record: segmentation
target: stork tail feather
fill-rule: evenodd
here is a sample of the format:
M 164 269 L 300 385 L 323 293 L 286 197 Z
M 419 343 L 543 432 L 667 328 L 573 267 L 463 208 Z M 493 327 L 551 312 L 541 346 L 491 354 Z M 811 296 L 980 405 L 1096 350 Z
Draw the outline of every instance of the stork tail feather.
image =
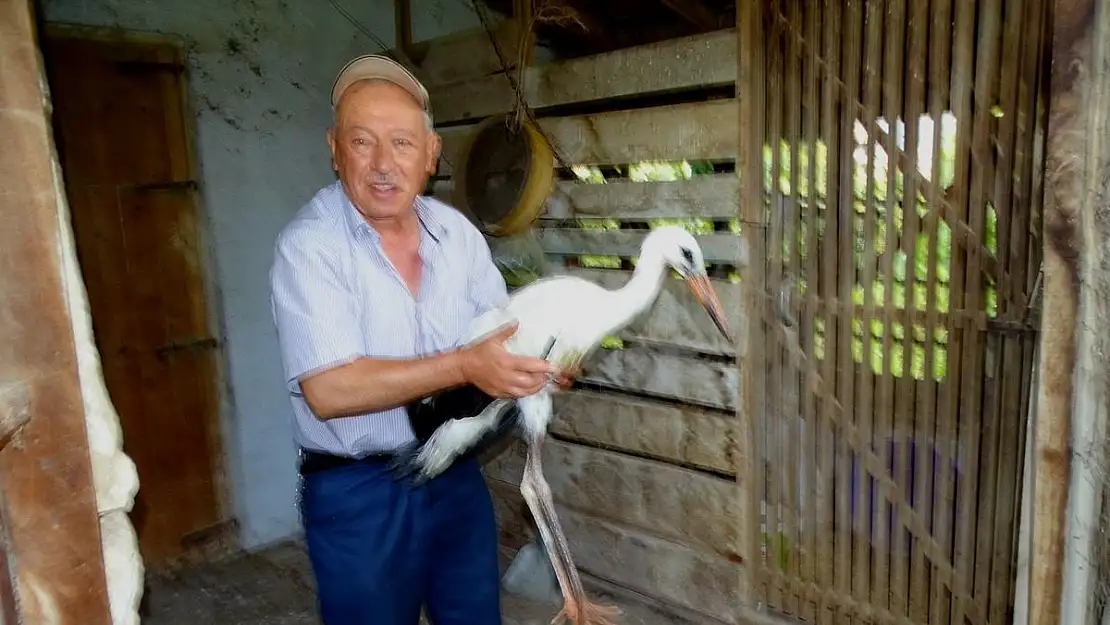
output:
M 418 433 L 417 440 L 395 451 L 390 466 L 395 477 L 420 485 L 441 474 L 459 461 L 476 457 L 498 443 L 514 429 L 518 412 L 514 402 L 503 400 L 494 400 L 479 413 L 466 416 L 443 418 L 442 424 L 422 440 Z M 437 419 L 442 415 L 434 415 L 432 419 Z

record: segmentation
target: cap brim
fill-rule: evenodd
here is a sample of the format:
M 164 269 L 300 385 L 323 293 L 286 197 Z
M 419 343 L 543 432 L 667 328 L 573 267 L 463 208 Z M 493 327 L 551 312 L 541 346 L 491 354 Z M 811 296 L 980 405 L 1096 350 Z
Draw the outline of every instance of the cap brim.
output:
M 426 89 L 414 75 L 396 61 L 380 55 L 365 55 L 349 62 L 339 73 L 333 86 L 331 99 L 332 107 L 337 105 L 341 96 L 351 85 L 360 80 L 377 79 L 386 80 L 398 85 L 410 93 L 422 108 L 430 113 L 429 99 Z

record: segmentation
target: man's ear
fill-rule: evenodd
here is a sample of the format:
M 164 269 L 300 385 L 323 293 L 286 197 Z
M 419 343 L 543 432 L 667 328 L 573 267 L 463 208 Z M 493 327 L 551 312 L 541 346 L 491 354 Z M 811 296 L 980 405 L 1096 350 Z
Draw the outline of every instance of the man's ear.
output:
M 433 130 L 427 143 L 427 153 L 426 170 L 429 175 L 435 175 L 442 150 L 442 139 L 440 135 Z
M 338 171 L 338 166 L 336 160 L 336 144 L 335 129 L 333 125 L 326 132 L 326 139 L 330 148 L 331 156 L 332 168 L 334 171 Z

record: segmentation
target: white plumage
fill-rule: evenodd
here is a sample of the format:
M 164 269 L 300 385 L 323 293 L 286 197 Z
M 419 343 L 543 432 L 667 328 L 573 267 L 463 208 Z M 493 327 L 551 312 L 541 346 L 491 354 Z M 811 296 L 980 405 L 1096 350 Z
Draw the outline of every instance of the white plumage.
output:
M 679 272 L 726 338 L 732 341 L 732 335 L 704 268 L 703 255 L 694 237 L 679 227 L 656 228 L 645 238 L 634 274 L 624 287 L 612 291 L 580 278 L 565 275 L 543 278 L 514 292 L 507 305 L 477 318 L 471 326 L 466 343 L 476 342 L 507 323 L 519 322 L 517 331 L 504 344 L 510 353 L 546 358 L 563 370 L 574 369 L 592 353 L 606 336 L 616 334 L 652 306 L 670 267 Z M 586 598 L 555 515 L 547 484 L 542 475 L 539 452 L 552 416 L 552 393 L 559 389 L 551 382 L 536 394 L 515 400 L 517 410 L 505 415 L 513 400 L 488 400 L 478 414 L 450 414 L 423 444 L 406 451 L 399 463 L 420 482 L 439 475 L 461 456 L 470 453 L 482 443 L 505 432 L 507 424 L 518 426 L 528 446 L 528 457 L 521 485 L 522 493 L 534 516 L 558 577 L 565 604 L 556 621 L 566 617 L 577 625 L 608 623 L 613 610 L 590 604 Z

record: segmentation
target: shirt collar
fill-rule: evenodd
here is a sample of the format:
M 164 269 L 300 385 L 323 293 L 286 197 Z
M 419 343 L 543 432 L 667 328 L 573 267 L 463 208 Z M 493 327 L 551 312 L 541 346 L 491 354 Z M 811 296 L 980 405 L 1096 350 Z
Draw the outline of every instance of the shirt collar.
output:
M 440 243 L 447 234 L 448 230 L 442 221 L 436 216 L 434 211 L 427 199 L 418 195 L 414 201 L 414 207 L 420 224 L 436 243 Z M 366 233 L 373 241 L 377 242 L 380 236 L 366 221 L 350 199 L 340 181 L 336 182 L 342 196 L 345 222 L 351 233 L 357 236 L 361 232 Z

